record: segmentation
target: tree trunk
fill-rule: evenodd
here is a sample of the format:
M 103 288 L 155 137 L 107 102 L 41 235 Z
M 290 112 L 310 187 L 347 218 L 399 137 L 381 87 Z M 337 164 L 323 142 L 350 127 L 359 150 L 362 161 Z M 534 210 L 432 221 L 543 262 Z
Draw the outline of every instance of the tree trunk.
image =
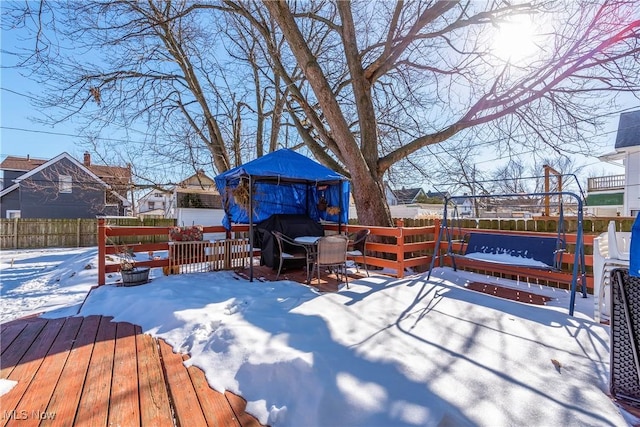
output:
M 363 225 L 394 226 L 386 198 L 383 184 L 370 176 L 357 176 L 352 173 L 351 180 L 351 186 L 358 217 L 358 224 Z
M 330 128 L 339 152 L 334 154 L 342 159 L 345 164 L 350 168 L 352 191 L 358 214 L 359 223 L 366 225 L 392 226 L 392 220 L 381 182 L 377 174 L 377 168 L 367 162 L 361 151 L 334 95 L 315 57 L 305 42 L 300 30 L 297 26 L 286 2 L 278 1 L 265 1 L 265 5 L 273 19 L 277 21 L 290 47 L 314 92 Z M 368 116 L 373 112 L 370 89 L 362 77 L 362 68 L 358 80 L 355 84 L 357 93 L 362 97 L 358 103 L 359 113 Z M 362 141 L 363 146 L 377 146 L 375 131 L 369 128 L 366 136 L 367 140 Z M 375 123 L 375 115 L 373 115 L 372 123 Z M 362 124 L 363 118 L 359 117 Z M 348 33 L 348 37 L 354 36 Z M 356 49 L 355 44 L 351 48 Z M 350 69 L 353 73 L 355 68 Z

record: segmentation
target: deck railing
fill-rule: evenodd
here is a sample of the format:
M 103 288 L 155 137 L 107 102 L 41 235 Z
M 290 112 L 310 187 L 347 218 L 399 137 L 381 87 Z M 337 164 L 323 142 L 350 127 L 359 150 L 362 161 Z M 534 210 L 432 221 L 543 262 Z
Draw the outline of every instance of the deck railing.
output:
M 250 260 L 250 250 L 248 238 L 241 238 L 237 239 L 228 239 L 212 241 L 191 241 L 169 242 L 168 247 L 169 250 L 168 255 L 169 264 L 168 269 L 168 274 L 192 273 L 224 270 L 228 270 L 247 267 Z
M 98 285 L 104 285 L 106 281 L 106 274 L 120 271 L 120 264 L 111 256 L 119 254 L 124 244 L 129 251 L 138 254 L 149 254 L 146 260 L 136 259 L 136 266 L 143 267 L 161 267 L 166 274 L 239 268 L 248 263 L 251 256 L 249 252 L 249 243 L 247 235 L 249 229 L 249 225 L 234 225 L 229 233 L 223 226 L 203 227 L 203 233 L 227 233 L 227 239 L 215 241 L 173 242 L 166 241 L 169 235 L 170 227 L 136 226 L 112 226 L 104 219 L 99 219 L 98 224 Z M 166 256 L 156 256 L 157 253 L 166 253 Z
M 371 231 L 367 244 L 367 263 L 371 269 L 400 278 L 409 272 L 423 272 L 428 270 L 434 251 L 441 220 L 435 219 L 431 225 L 406 227 L 403 220 L 397 220 L 397 227 L 383 227 L 352 225 L 324 225 L 325 233 L 347 232 L 354 233 L 363 228 L 367 228 Z M 250 255 L 248 237 L 249 225 L 234 225 L 227 239 L 214 242 L 195 242 L 188 245 L 179 242 L 141 243 L 128 243 L 133 252 L 162 251 L 175 254 L 163 258 L 138 261 L 138 266 L 163 267 L 167 273 L 200 272 L 224 269 L 237 269 L 246 267 L 256 253 Z M 170 227 L 132 227 L 110 226 L 103 221 L 99 222 L 99 269 L 98 282 L 105 285 L 106 273 L 116 272 L 120 269 L 117 263 L 106 263 L 106 256 L 118 253 L 118 245 L 114 242 L 121 238 L 132 242 L 137 238 L 149 242 L 149 236 L 167 236 Z M 566 237 L 569 251 L 564 258 L 563 271 L 550 273 L 546 275 L 539 272 L 506 267 L 484 268 L 480 271 L 507 278 L 556 285 L 565 284 L 570 280 L 576 241 L 575 226 L 569 218 Z M 475 221 L 465 224 L 458 232 L 465 232 L 474 229 L 487 229 L 497 233 L 539 235 L 556 235 L 552 232 L 551 219 L 537 221 L 539 228 L 547 232 L 531 231 L 517 221 L 499 221 L 491 220 L 486 223 Z M 587 288 L 592 291 L 593 240 L 597 233 L 584 234 L 585 262 L 587 269 Z M 222 233 L 226 231 L 221 225 L 203 228 L 204 233 Z M 198 256 L 191 256 L 191 262 L 179 262 L 180 257 L 187 259 L 191 246 Z M 444 263 L 448 266 L 444 251 L 446 244 L 441 244 L 440 255 Z M 473 264 L 464 267 L 474 270 Z
M 588 192 L 596 191 L 611 190 L 620 189 L 624 189 L 625 183 L 625 175 L 611 175 L 613 176 L 608 176 L 588 178 Z
M 243 268 L 247 266 L 250 258 L 248 237 L 249 225 L 234 225 L 227 239 L 214 242 L 179 242 L 135 243 L 137 238 L 141 241 L 149 241 L 151 236 L 167 236 L 171 227 L 111 226 L 101 219 L 98 223 L 98 270 L 98 285 L 106 284 L 106 274 L 119 271 L 119 264 L 114 261 L 107 263 L 107 256 L 117 254 L 122 241 L 131 242 L 126 244 L 130 250 L 136 253 L 155 253 L 159 251 L 167 251 L 167 257 L 151 257 L 136 262 L 136 266 L 162 267 L 166 274 Z M 367 245 L 367 263 L 399 278 L 403 277 L 407 269 L 422 271 L 429 266 L 434 248 L 439 222 L 429 226 L 407 227 L 399 219 L 397 227 L 370 227 L 352 225 L 340 227 L 341 232 L 353 233 L 362 228 L 370 228 L 372 237 Z M 203 233 L 224 233 L 227 231 L 221 226 L 203 227 Z M 325 225 L 326 232 L 338 232 L 338 225 Z

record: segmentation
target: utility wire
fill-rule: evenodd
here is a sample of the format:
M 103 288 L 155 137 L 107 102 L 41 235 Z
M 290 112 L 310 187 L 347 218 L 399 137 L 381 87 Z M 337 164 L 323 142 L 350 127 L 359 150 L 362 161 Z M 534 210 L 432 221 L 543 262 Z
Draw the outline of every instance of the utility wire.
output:
M 60 132 L 36 130 L 14 127 L 0 126 L 1 129 L 32 133 L 71 137 L 76 138 L 82 138 L 87 136 L 75 134 Z M 637 106 L 632 106 L 617 111 L 606 113 L 586 119 L 580 120 L 581 123 L 589 120 L 613 116 L 638 108 Z M 141 144 L 143 142 L 137 142 L 127 139 L 100 137 L 92 137 L 97 140 L 114 142 L 133 143 Z M 506 159 L 513 155 L 504 155 L 476 162 L 474 164 L 483 164 Z M 478 143 L 475 147 L 480 147 L 489 145 L 504 141 L 504 137 Z M 38 100 L 35 97 L 6 88 L 1 88 L 2 90 L 33 100 Z M 601 133 L 595 134 L 592 137 L 600 137 L 616 133 L 617 129 Z M 436 155 L 448 154 L 443 150 L 439 151 L 430 151 L 429 155 Z M 533 135 L 533 133 L 521 133 L 513 136 L 516 137 L 525 137 Z M 538 150 L 533 149 L 516 153 L 519 155 L 532 153 Z M 548 128 L 546 130 L 558 129 L 561 125 Z M 135 131 L 147 136 L 151 136 L 142 132 Z M 9 154 L 1 153 L 3 156 Z

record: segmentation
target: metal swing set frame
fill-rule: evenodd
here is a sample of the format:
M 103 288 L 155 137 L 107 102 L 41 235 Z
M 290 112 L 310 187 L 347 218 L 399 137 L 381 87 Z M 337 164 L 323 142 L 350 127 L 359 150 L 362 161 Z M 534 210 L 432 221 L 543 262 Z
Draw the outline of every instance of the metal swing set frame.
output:
M 555 248 L 549 249 L 550 245 L 546 245 L 546 251 L 554 251 L 551 255 L 553 262 L 545 262 L 545 269 L 559 271 L 562 263 L 562 255 L 566 249 L 566 234 L 564 222 L 564 197 L 571 197 L 577 201 L 577 221 L 578 219 L 572 274 L 569 313 L 573 317 L 578 280 L 580 279 L 583 299 L 587 297 L 583 222 L 583 203 L 581 198 L 573 192 L 542 192 L 524 194 L 510 193 L 506 194 L 450 196 L 446 197 L 442 221 L 431 262 L 428 278 L 429 279 L 438 258 L 442 267 L 444 256 L 450 256 L 454 270 L 456 270 L 455 257 L 466 257 L 454 251 L 454 230 L 456 226 L 461 230 L 460 219 L 457 209 L 457 204 L 454 204 L 453 217 L 450 221 L 448 217 L 448 208 L 451 202 L 464 199 L 521 197 L 525 196 L 544 197 L 547 201 L 552 197 L 558 197 L 560 201 L 559 218 Z M 502 245 L 504 240 L 513 237 L 523 239 L 523 235 L 500 235 Z M 533 267 L 529 264 L 522 264 L 513 266 L 536 270 L 542 267 Z M 443 240 L 447 242 L 446 251 L 443 256 L 440 253 Z M 541 237 L 526 236 L 532 242 L 537 241 L 542 244 Z M 497 241 L 491 249 L 496 254 Z M 491 260 L 482 259 L 481 262 L 491 264 Z M 486 250 L 487 244 L 486 239 L 483 243 Z M 524 245 L 520 241 L 518 245 Z

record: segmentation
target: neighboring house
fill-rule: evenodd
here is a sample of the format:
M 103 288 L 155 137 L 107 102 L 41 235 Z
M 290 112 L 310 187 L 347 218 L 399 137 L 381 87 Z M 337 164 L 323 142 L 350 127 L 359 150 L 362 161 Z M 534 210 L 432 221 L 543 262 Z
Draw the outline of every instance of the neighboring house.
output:
M 179 226 L 187 226 L 198 225 L 209 226 L 222 225 L 222 220 L 225 214 L 222 204 L 222 199 L 215 184 L 214 180 L 206 175 L 203 170 L 199 170 L 197 173 L 181 181 L 173 190 L 173 202 L 175 203 L 176 223 Z M 221 239 L 225 237 L 225 233 L 214 233 L 212 234 L 205 234 L 204 238 L 210 240 Z
M 385 180 L 383 184 L 384 186 L 385 196 L 388 204 L 389 206 L 393 206 L 398 205 L 398 200 L 394 192 L 389 186 L 389 185 Z
M 437 201 L 444 203 L 445 199 L 445 198 L 449 197 L 450 194 L 447 192 L 433 192 L 429 191 L 425 194 L 430 201 L 430 203 L 434 203 Z
M 193 175 L 178 183 L 173 190 L 173 198 L 176 208 L 195 208 L 222 209 L 221 197 L 215 184 L 214 180 L 206 175 L 202 169 Z
M 65 152 L 50 160 L 25 157 L 8 156 L 0 164 L 3 186 L 0 192 L 1 214 L 3 218 L 21 217 L 26 218 L 92 218 L 99 215 L 110 216 L 120 216 L 129 214 L 131 205 L 127 199 L 131 186 L 131 172 L 129 167 L 122 167 L 91 164 L 90 153 L 84 153 L 83 164 Z
M 463 216 L 475 216 L 474 209 L 473 199 L 469 198 L 465 198 L 463 199 L 456 199 L 456 204 L 458 215 Z
M 406 189 L 404 188 L 399 190 L 393 190 L 393 192 L 397 201 L 397 204 L 410 204 L 417 203 L 419 198 L 426 198 L 427 196 L 422 188 L 418 188 Z
M 144 195 L 137 201 L 138 213 L 141 216 L 154 216 L 166 218 L 175 218 L 175 210 L 173 204 L 173 191 L 162 190 L 158 189 L 153 189 Z
M 177 226 L 204 225 L 221 225 L 221 220 L 224 213 L 221 198 L 213 179 L 207 176 L 202 169 L 191 176 L 181 181 L 171 188 L 164 190 L 155 189 L 150 191 L 137 200 L 138 212 L 140 216 L 158 216 L 177 219 Z
M 588 192 L 585 210 L 588 214 L 603 216 L 619 215 L 624 216 L 636 216 L 640 211 L 640 110 L 620 114 L 620 116 L 614 152 L 598 157 L 604 161 L 621 161 L 625 169 L 624 175 L 618 175 L 588 178 Z

